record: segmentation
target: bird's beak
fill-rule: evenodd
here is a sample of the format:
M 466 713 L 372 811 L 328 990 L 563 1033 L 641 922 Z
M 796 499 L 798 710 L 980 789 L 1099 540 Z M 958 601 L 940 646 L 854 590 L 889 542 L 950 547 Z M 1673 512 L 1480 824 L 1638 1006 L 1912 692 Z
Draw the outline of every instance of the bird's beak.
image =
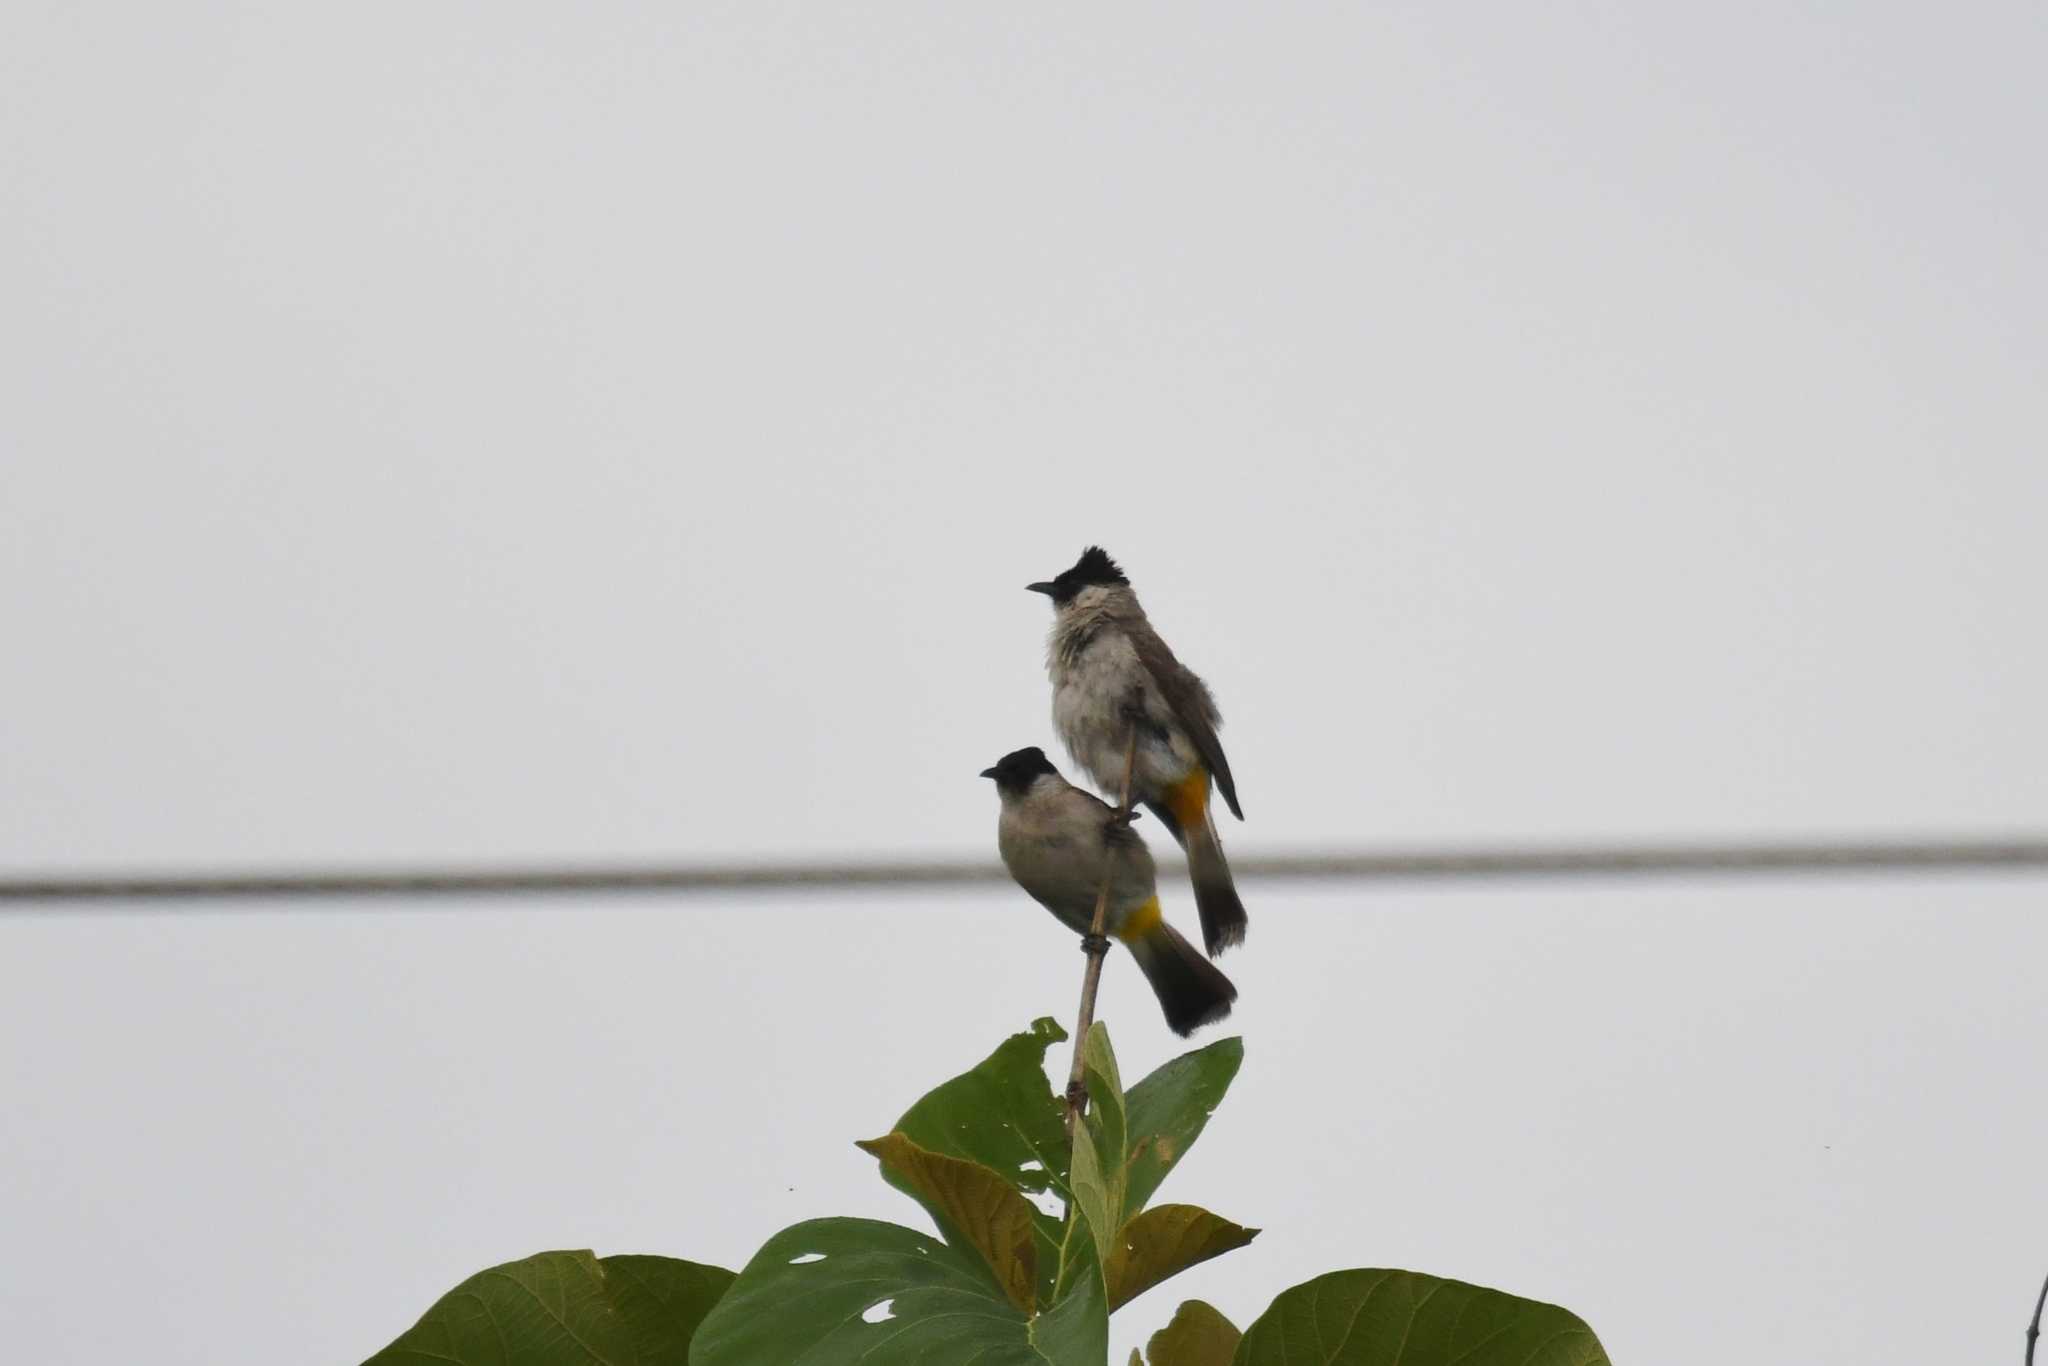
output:
M 986 778 L 993 778 L 997 776 L 997 770 L 994 766 L 981 771 L 979 776 Z
M 1055 595 L 1055 585 L 1051 582 L 1036 582 L 1026 585 L 1027 591 L 1044 594 L 1048 596 Z

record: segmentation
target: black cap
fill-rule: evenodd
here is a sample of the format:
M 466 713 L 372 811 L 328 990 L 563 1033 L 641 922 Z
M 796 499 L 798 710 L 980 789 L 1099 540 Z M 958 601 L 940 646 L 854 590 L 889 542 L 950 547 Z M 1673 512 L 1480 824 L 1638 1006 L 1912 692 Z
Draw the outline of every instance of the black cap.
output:
M 1093 585 L 1111 585 L 1128 586 L 1129 581 L 1115 561 L 1100 546 L 1089 546 L 1076 563 L 1053 580 L 1028 584 L 1026 590 L 1047 594 L 1057 603 L 1067 603 L 1084 588 Z
M 1001 790 L 1013 793 L 1023 793 L 1039 776 L 1058 773 L 1040 748 L 1034 746 L 1017 750 L 1007 754 L 993 766 L 982 771 L 980 776 L 994 779 Z

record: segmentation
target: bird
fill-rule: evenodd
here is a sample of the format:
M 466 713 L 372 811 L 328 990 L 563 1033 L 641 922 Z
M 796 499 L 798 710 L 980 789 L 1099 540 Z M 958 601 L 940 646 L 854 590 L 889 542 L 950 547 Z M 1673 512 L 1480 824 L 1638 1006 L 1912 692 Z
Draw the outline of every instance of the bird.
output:
M 1181 663 L 1150 624 L 1124 572 L 1101 546 L 1088 546 L 1075 564 L 1052 580 L 1026 585 L 1051 599 L 1055 615 L 1048 641 L 1047 666 L 1053 689 L 1053 720 L 1069 753 L 1105 793 L 1121 793 L 1132 726 L 1138 728 L 1135 757 L 1131 764 L 1131 798 L 1159 819 L 1185 851 L 1207 951 L 1213 957 L 1243 941 L 1248 922 L 1211 816 L 1212 782 L 1237 820 L 1244 820 L 1235 783 L 1217 733 L 1221 715 L 1205 682 Z
M 1103 929 L 1126 946 L 1157 997 L 1168 1026 L 1181 1036 L 1228 1016 L 1238 993 L 1230 980 L 1165 920 L 1157 893 L 1154 861 L 1142 837 L 1109 804 L 1067 782 L 1038 746 L 1012 751 L 980 775 L 994 780 L 999 798 L 998 847 L 1003 863 L 1020 887 L 1086 941 L 1106 875 L 1110 882 Z

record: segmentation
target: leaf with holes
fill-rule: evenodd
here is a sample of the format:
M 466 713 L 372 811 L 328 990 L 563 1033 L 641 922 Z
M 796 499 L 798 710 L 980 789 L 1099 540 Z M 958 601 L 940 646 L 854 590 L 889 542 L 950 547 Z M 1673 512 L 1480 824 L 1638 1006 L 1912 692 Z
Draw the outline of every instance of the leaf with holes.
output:
M 979 1065 L 931 1090 L 892 1126 L 927 1151 L 981 1163 L 1021 1191 L 1033 1206 L 1033 1224 L 1037 1233 L 1042 1293 L 1049 1293 L 1061 1235 L 1062 1215 L 1050 1207 L 1069 1198 L 1069 1143 L 1065 1132 L 1063 1100 L 1049 1089 L 1042 1063 L 1048 1047 L 1069 1037 L 1056 1021 L 1041 1017 L 1025 1032 L 1010 1037 Z M 908 1194 L 916 1194 L 885 1167 L 884 1176 Z
M 1109 1305 L 1113 1312 L 1152 1287 L 1190 1267 L 1249 1244 L 1260 1230 L 1244 1228 L 1193 1205 L 1167 1204 L 1145 1210 L 1126 1223 L 1104 1269 Z
M 724 1269 L 660 1256 L 618 1256 L 599 1259 L 587 1251 L 559 1251 L 540 1254 L 478 1272 L 435 1303 L 415 1326 L 370 1359 L 366 1366 L 556 1366 L 566 1363 L 630 1363 L 634 1366 L 686 1366 L 693 1334 L 735 1277 Z
M 898 1132 L 879 1139 L 860 1142 L 857 1146 L 878 1158 L 891 1175 L 926 1208 L 949 1243 L 978 1253 L 1013 1306 L 1029 1314 L 1036 1305 L 1037 1251 L 1030 1204 L 995 1172 L 978 1162 L 930 1152 Z
M 1202 1131 L 1228 1089 L 1243 1060 L 1243 1040 L 1233 1036 L 1189 1052 L 1161 1066 L 1130 1089 L 1126 1099 L 1130 1153 L 1125 1199 L 1129 1211 L 1141 1210 Z
M 1029 1317 L 1010 1302 L 975 1255 L 898 1225 L 862 1219 L 834 1218 L 803 1222 L 777 1234 L 754 1256 L 699 1328 L 691 1351 L 690 1366 L 746 1366 L 801 1362 L 808 1366 L 960 1366 L 1102 1366 L 1104 1356 L 1087 1352 L 1097 1330 L 1106 1353 L 1106 1313 L 1097 1300 L 1090 1317 L 1084 1295 L 1073 1296 L 1078 1309 Z
M 1564 1309 L 1460 1282 L 1399 1270 L 1360 1269 L 1331 1273 L 1286 1290 L 1244 1333 L 1233 1366 L 1448 1366 L 1605 1366 L 1609 1359 L 1588 1325 Z
M 1239 1330 L 1221 1313 L 1204 1301 L 1190 1300 L 1182 1304 L 1166 1327 L 1153 1335 L 1146 1348 L 1152 1366 L 1231 1366 L 1241 1338 Z

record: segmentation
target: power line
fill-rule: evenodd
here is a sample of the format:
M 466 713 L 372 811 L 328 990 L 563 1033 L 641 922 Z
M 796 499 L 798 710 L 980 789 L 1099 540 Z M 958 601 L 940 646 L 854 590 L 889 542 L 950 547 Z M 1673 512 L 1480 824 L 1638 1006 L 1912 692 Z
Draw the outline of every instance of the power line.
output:
M 893 862 L 806 861 L 688 865 L 320 870 L 159 875 L 77 875 L 0 879 L 0 902 L 51 903 L 544 894 L 689 893 L 767 891 L 827 892 L 876 888 L 965 886 L 1003 881 L 1008 875 L 990 859 L 936 858 Z M 1249 855 L 1232 861 L 1243 879 L 1373 881 L 1739 874 L 1891 874 L 1911 872 L 2048 872 L 2048 838 L 1998 838 L 1779 844 L 1731 843 Z M 1178 871 L 1162 865 L 1163 877 Z

